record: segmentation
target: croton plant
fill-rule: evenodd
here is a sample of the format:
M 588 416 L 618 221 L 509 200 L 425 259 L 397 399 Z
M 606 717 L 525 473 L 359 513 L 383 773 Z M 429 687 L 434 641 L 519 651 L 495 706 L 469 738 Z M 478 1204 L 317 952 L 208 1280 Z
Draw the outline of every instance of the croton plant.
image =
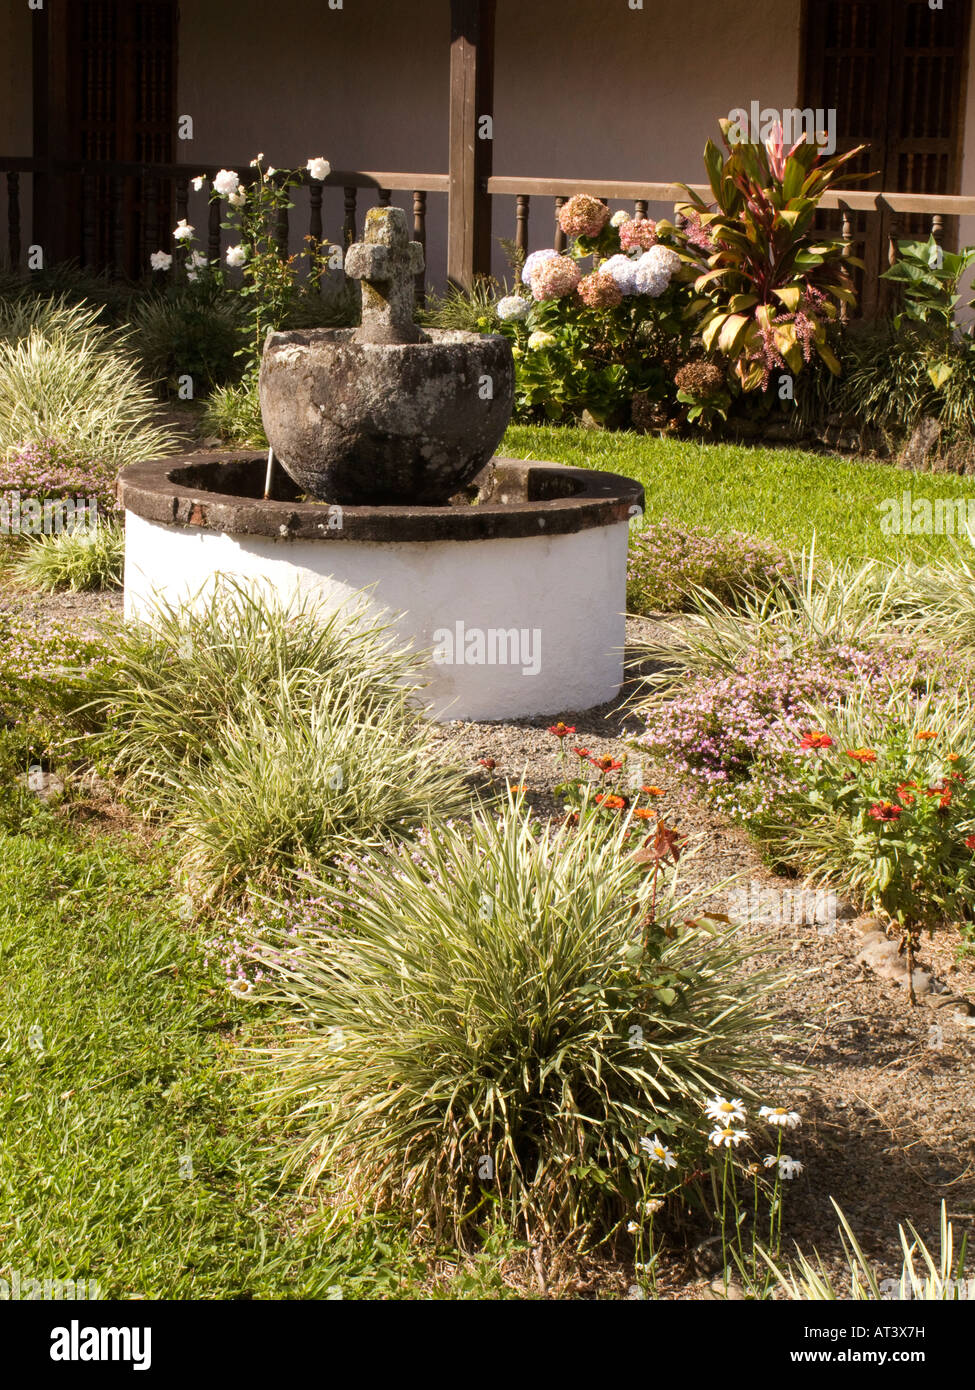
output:
M 843 241 L 816 230 L 814 221 L 821 198 L 862 147 L 829 158 L 804 138 L 786 152 L 780 130 L 766 144 L 734 143 L 730 137 L 730 121 L 720 121 L 725 152 L 709 140 L 704 156 L 714 202 L 710 203 L 684 184 L 688 201 L 676 204 L 683 255 L 699 269 L 690 313 L 706 352 L 723 354 L 732 361 L 743 391 L 766 388 L 773 371 L 800 372 L 816 353 L 833 374 L 841 368 L 827 341 L 827 325 L 837 318 L 842 305 L 856 302 L 848 267 L 860 263 L 843 255 Z M 672 231 L 658 224 L 658 235 Z

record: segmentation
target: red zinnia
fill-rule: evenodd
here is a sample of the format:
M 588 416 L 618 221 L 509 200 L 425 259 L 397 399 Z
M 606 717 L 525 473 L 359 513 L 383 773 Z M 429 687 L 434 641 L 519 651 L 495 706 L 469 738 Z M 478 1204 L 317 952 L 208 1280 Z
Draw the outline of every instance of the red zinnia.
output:
M 563 721 L 558 721 L 555 725 L 547 727 L 549 732 L 560 739 L 564 739 L 567 735 L 576 731 L 575 726 L 567 726 Z
M 582 747 L 573 747 L 573 752 L 582 759 L 590 759 L 591 757 L 590 751 L 586 748 Z
M 880 802 L 870 808 L 868 814 L 872 818 L 880 822 L 889 823 L 898 821 L 903 809 L 888 802 Z
M 482 758 L 478 760 L 480 765 L 484 767 L 490 771 L 495 769 L 497 765 L 496 761 L 492 758 Z
M 912 788 L 916 789 L 917 784 L 913 781 L 900 784 L 896 790 L 896 797 L 906 806 L 910 806 L 914 804 L 916 799 L 914 792 L 907 789 Z
M 606 772 L 619 770 L 622 766 L 622 762 L 613 759 L 611 755 L 605 755 L 598 758 L 592 758 L 593 765 L 600 769 L 601 771 Z
M 606 809 L 619 810 L 626 809 L 628 802 L 625 797 L 615 794 L 597 794 L 595 798 L 596 802 L 601 804 Z
M 975 851 L 975 834 L 974 834 L 967 837 L 964 842 L 965 846 L 971 850 Z
M 833 741 L 831 737 L 823 732 L 819 731 L 811 731 L 803 736 L 799 746 L 801 750 L 818 749 L 829 747 L 833 745 Z

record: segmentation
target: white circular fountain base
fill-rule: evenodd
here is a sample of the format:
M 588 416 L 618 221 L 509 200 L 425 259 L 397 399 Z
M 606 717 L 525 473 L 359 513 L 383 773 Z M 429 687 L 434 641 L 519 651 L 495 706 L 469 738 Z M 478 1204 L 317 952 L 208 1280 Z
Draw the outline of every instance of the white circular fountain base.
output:
M 434 541 L 281 540 L 150 520 L 126 510 L 125 617 L 151 621 L 154 605 L 207 601 L 218 575 L 251 583 L 285 601 L 315 594 L 329 607 L 361 604 L 364 594 L 373 608 L 386 612 L 401 637 L 430 652 L 428 698 L 430 712 L 436 720 L 496 720 L 580 711 L 613 699 L 622 684 L 628 526 L 625 521 L 557 535 Z

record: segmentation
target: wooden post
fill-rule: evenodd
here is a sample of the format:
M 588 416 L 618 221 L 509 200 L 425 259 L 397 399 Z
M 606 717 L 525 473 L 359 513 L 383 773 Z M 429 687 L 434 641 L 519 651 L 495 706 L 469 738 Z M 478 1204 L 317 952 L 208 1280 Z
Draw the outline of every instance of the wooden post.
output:
M 454 284 L 469 290 L 476 274 L 490 274 L 492 218 L 491 199 L 486 186 L 493 169 L 494 51 L 496 0 L 451 0 L 451 44 L 449 142 L 448 279 Z

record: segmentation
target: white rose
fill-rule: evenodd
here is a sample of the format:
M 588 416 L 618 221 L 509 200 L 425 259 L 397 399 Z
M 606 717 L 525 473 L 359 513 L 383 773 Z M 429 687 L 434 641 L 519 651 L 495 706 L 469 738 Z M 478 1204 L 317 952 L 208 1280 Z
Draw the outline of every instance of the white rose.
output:
M 202 191 L 206 181 L 204 176 L 197 176 L 192 181 L 192 186 L 195 191 L 198 192 Z
M 316 157 L 308 160 L 306 167 L 312 178 L 319 181 L 324 181 L 328 176 L 331 171 L 330 163 L 322 157 Z
M 228 247 L 226 251 L 226 261 L 228 266 L 235 268 L 242 266 L 246 262 L 247 256 L 245 248 L 241 245 L 233 247 Z
M 192 240 L 195 230 L 196 229 L 185 220 L 187 219 L 182 219 L 174 230 L 173 235 L 174 239 L 178 241 L 187 241 Z
M 196 270 L 208 264 L 207 256 L 199 251 L 194 251 L 189 258 L 189 265 Z
M 170 269 L 173 263 L 173 256 L 165 251 L 159 251 L 151 255 L 150 260 L 152 269 L 158 271 L 165 271 Z
M 246 203 L 247 195 L 245 187 L 241 185 L 234 194 L 230 194 L 227 201 L 232 207 L 237 208 L 243 207 Z
M 228 170 L 221 170 L 214 179 L 214 190 L 222 197 L 227 198 L 236 192 L 240 185 L 240 179 L 236 172 Z

